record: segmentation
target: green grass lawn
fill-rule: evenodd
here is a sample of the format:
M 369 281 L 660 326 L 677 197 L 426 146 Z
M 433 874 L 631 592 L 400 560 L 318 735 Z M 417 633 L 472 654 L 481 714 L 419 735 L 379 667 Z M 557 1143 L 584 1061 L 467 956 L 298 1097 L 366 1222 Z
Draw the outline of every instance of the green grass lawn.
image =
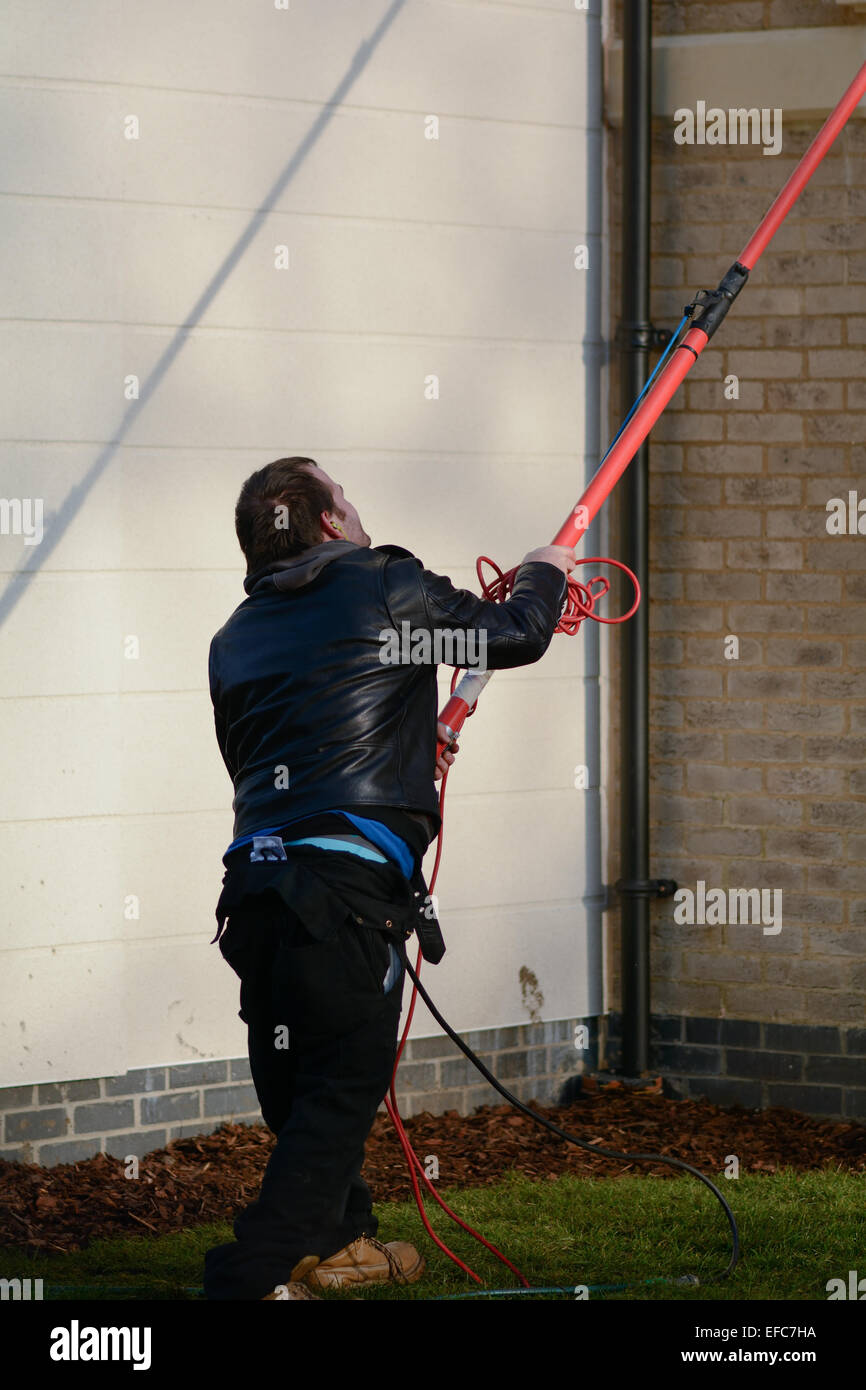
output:
M 593 1180 L 568 1176 L 540 1183 L 512 1173 L 492 1188 L 442 1190 L 450 1205 L 520 1267 L 534 1286 L 602 1285 L 695 1273 L 702 1281 L 725 1268 L 729 1253 L 729 1227 L 714 1197 L 695 1180 L 636 1177 Z M 728 1282 L 690 1287 L 654 1284 L 617 1292 L 591 1293 L 589 1297 L 613 1300 L 826 1300 L 826 1282 L 858 1268 L 866 1274 L 866 1177 L 849 1173 L 785 1172 L 773 1175 L 746 1175 L 736 1180 L 714 1178 L 731 1204 L 740 1228 L 742 1262 Z M 0 1252 L 0 1277 L 43 1278 L 46 1299 L 195 1298 L 201 1282 L 203 1254 L 208 1247 L 232 1238 L 229 1225 L 202 1226 L 160 1237 L 137 1236 L 96 1242 L 85 1251 L 29 1258 L 8 1248 Z M 371 1286 L 362 1292 L 365 1299 L 433 1299 L 471 1292 L 479 1288 L 429 1242 L 413 1204 L 388 1204 L 378 1207 L 381 1240 L 405 1239 L 420 1247 L 428 1260 L 424 1279 L 411 1287 Z M 431 1221 L 440 1236 L 493 1288 L 509 1287 L 515 1280 L 502 1265 L 437 1211 Z

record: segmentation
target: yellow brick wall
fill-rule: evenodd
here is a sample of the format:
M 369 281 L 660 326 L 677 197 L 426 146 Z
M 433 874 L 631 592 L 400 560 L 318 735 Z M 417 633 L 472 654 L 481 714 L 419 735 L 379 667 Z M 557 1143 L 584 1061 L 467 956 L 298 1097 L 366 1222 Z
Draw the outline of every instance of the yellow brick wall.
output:
M 651 609 L 652 873 L 694 886 L 783 889 L 783 930 L 770 936 L 755 926 L 675 925 L 671 903 L 653 906 L 653 1012 L 836 1023 L 861 1020 L 866 1000 L 866 537 L 828 536 L 826 502 L 854 490 L 866 495 L 866 122 L 853 119 L 756 268 L 733 309 L 651 436 Z M 676 145 L 672 115 L 653 120 L 652 317 L 655 325 L 672 327 L 697 288 L 716 286 L 824 119 L 783 121 L 783 152 L 768 158 L 756 147 Z M 764 3 L 660 3 L 654 6 L 656 35 L 866 23 L 851 7 L 793 0 Z M 611 308 L 619 313 L 620 131 L 609 130 Z M 617 878 L 618 801 L 613 795 L 609 879 Z M 614 1005 L 617 998 L 618 932 L 611 917 Z M 739 379 L 739 400 L 725 399 L 723 382 L 732 373 Z M 725 638 L 739 637 L 739 659 L 725 659 Z M 612 425 L 620 407 L 615 363 L 612 372 Z M 839 95 L 855 73 L 856 49 L 852 46 L 852 70 L 840 76 Z

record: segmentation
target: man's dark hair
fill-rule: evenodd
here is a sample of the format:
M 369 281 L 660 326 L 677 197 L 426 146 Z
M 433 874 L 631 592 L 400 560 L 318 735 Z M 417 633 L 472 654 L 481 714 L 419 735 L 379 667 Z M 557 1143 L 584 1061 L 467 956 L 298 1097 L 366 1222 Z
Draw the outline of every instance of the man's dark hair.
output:
M 247 562 L 247 575 L 253 574 L 276 561 L 287 560 L 322 541 L 320 513 L 337 509 L 329 487 L 309 471 L 308 465 L 318 466 L 313 459 L 298 456 L 278 459 L 252 474 L 243 485 L 235 510 L 236 533 Z

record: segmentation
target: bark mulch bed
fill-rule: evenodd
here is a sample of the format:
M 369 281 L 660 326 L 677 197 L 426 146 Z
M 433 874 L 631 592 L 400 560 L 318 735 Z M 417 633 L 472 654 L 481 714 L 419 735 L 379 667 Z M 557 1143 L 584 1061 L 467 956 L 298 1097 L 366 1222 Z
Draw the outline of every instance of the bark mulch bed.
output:
M 126 1179 L 122 1161 L 104 1155 L 49 1169 L 0 1161 L 0 1242 L 32 1251 L 81 1249 L 94 1239 L 136 1233 L 165 1233 L 208 1222 L 230 1220 L 238 1208 L 254 1199 L 274 1140 L 264 1126 L 228 1125 L 209 1135 L 178 1140 L 140 1160 L 139 1179 Z M 738 1154 L 742 1173 L 825 1169 L 866 1172 L 866 1126 L 822 1121 L 786 1109 L 752 1111 L 739 1107 L 723 1110 L 707 1101 L 667 1099 L 658 1089 L 632 1090 L 613 1084 L 598 1089 L 585 1077 L 580 1099 L 569 1105 L 544 1109 L 550 1119 L 588 1141 L 629 1152 L 660 1152 L 681 1158 L 711 1174 L 722 1171 L 727 1155 Z M 479 1108 L 472 1116 L 422 1114 L 405 1123 L 410 1139 L 422 1160 L 435 1154 L 439 1167 L 439 1185 L 470 1187 L 492 1184 L 510 1169 L 540 1180 L 566 1173 L 596 1177 L 641 1172 L 673 1177 L 675 1171 L 660 1165 L 623 1164 L 586 1153 L 552 1135 L 506 1105 Z M 402 1154 L 387 1115 L 379 1114 L 370 1137 L 364 1173 L 377 1201 L 404 1200 L 412 1195 Z

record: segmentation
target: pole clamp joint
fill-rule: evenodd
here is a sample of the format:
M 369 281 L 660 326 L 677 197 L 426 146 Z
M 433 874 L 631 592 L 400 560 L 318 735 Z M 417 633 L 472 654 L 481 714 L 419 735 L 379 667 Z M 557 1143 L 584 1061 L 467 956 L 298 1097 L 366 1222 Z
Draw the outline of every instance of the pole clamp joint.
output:
M 692 302 L 684 307 L 683 313 L 692 320 L 692 326 L 701 329 L 709 339 L 720 325 L 738 294 L 745 284 L 750 271 L 739 262 L 735 262 L 724 275 L 716 289 L 710 290 L 702 289 L 697 292 Z

